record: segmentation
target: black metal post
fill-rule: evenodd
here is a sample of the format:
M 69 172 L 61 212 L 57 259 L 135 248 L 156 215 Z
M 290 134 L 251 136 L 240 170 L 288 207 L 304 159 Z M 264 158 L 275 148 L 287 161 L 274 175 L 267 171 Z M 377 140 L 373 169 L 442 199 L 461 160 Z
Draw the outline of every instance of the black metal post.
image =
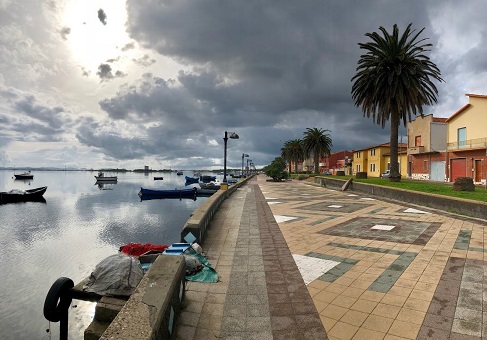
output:
M 225 131 L 224 140 L 224 173 L 223 182 L 225 183 L 227 182 L 226 175 L 226 168 L 227 150 L 227 144 L 228 138 L 227 131 Z

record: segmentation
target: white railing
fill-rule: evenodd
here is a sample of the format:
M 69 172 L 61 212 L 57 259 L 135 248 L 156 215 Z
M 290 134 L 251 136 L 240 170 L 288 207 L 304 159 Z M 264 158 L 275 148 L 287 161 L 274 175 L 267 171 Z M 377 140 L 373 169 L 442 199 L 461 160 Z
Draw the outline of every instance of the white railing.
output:
M 474 139 L 463 141 L 447 143 L 447 149 L 450 150 L 468 149 L 473 148 L 487 148 L 487 136 L 486 138 L 482 138 Z

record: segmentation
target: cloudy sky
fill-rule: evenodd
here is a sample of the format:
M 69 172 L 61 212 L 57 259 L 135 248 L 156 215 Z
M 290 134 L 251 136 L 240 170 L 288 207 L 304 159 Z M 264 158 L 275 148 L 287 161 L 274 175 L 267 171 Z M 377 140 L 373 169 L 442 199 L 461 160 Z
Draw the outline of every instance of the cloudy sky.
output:
M 352 102 L 351 83 L 361 51 L 357 43 L 369 41 L 364 33 L 377 31 L 383 25 L 389 32 L 396 22 L 402 31 L 410 22 L 417 29 L 426 28 L 422 35 L 433 44 L 430 56 L 440 69 L 445 83 L 439 84 L 438 104 L 424 110 L 439 117 L 448 117 L 469 101 L 465 93 L 487 94 L 487 26 L 485 1 L 424 0 L 299 0 L 259 1 L 243 0 L 97 0 L 0 0 L 0 166 L 47 166 L 95 168 L 109 166 L 133 169 L 148 165 L 152 168 L 195 169 L 222 168 L 224 131 L 237 132 L 241 139 L 228 141 L 228 167 L 240 167 L 242 153 L 248 154 L 256 166 L 268 165 L 279 153 L 285 141 L 302 137 L 306 127 L 330 129 L 334 151 L 358 149 L 388 141 L 389 130 L 373 124 Z

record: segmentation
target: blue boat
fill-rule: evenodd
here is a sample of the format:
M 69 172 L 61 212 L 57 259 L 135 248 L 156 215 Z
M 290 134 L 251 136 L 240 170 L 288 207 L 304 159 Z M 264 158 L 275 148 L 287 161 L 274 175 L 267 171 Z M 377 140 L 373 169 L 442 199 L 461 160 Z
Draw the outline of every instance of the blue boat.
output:
M 185 176 L 186 182 L 187 184 L 194 183 L 198 183 L 199 181 L 199 179 L 198 178 L 188 177 L 190 176 Z
M 200 176 L 200 181 L 204 183 L 208 183 L 212 181 L 216 181 L 216 176 L 202 175 L 204 176 Z
M 162 198 L 190 198 L 195 199 L 197 194 L 196 188 L 180 189 L 151 189 L 141 188 L 139 193 L 139 197 L 143 200 L 147 199 Z

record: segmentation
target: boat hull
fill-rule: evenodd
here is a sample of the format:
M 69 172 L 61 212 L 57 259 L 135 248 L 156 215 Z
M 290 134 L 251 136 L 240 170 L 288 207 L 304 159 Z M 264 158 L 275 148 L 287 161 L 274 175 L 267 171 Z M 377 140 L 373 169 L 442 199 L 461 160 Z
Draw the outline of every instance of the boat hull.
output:
M 33 189 L 26 190 L 23 194 L 15 193 L 4 192 L 0 192 L 0 204 L 9 203 L 38 201 L 39 202 L 46 202 L 42 195 L 47 191 L 47 186 Z
M 117 176 L 109 176 L 111 177 L 105 176 L 107 177 L 103 176 L 102 177 L 98 176 L 93 176 L 95 177 L 97 182 L 117 182 Z
M 197 193 L 195 188 L 189 189 L 181 189 L 167 190 L 161 189 L 161 190 L 141 188 L 139 195 L 142 199 L 163 198 L 195 198 Z

